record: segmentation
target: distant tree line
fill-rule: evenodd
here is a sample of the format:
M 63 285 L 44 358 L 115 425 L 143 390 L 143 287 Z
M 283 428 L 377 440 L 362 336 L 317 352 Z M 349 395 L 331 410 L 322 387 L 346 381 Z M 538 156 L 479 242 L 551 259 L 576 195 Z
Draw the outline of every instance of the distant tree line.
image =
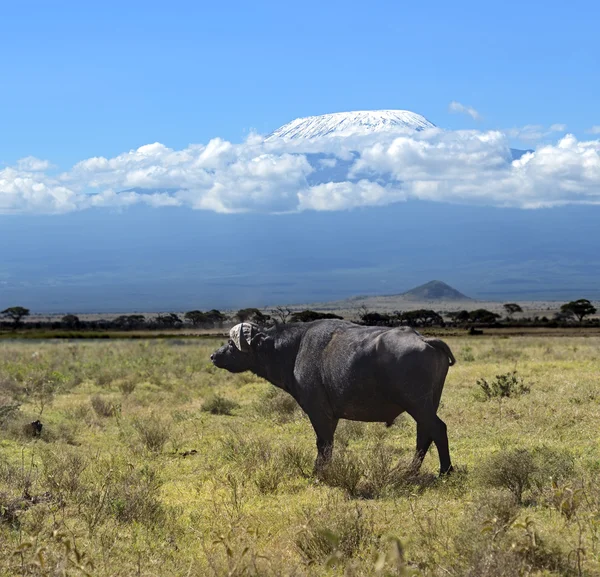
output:
M 502 306 L 507 316 L 503 319 L 501 315 L 483 308 L 470 311 L 464 310 L 443 313 L 428 309 L 421 309 L 406 311 L 395 311 L 391 313 L 371 312 L 364 307 L 359 310 L 358 316 L 360 324 L 374 326 L 445 327 L 443 326 L 457 327 L 526 326 L 541 326 L 554 327 L 571 325 L 576 322 L 593 326 L 600 325 L 600 318 L 585 319 L 598 311 L 588 299 L 580 299 L 561 305 L 560 310 L 551 317 L 541 316 L 514 318 L 515 313 L 523 313 L 522 307 L 516 303 L 507 303 Z
M 290 322 L 309 322 L 321 319 L 342 319 L 340 315 L 312 310 L 294 311 L 288 307 L 279 306 L 267 312 L 256 308 L 243 308 L 229 316 L 215 308 L 209 311 L 193 310 L 181 314 L 170 312 L 150 316 L 137 313 L 121 315 L 113 319 L 83 320 L 74 314 L 67 314 L 56 320 L 23 322 L 30 314 L 30 310 L 21 306 L 13 306 L 0 311 L 0 327 L 16 330 L 22 328 L 32 329 L 109 330 L 123 331 L 195 328 L 196 329 L 220 329 L 237 322 L 250 322 L 267 327 L 278 323 L 283 324 Z M 392 327 L 397 326 L 426 327 L 537 326 L 566 326 L 575 324 L 584 325 L 600 325 L 600 318 L 586 319 L 598 311 L 587 298 L 564 303 L 552 317 L 514 317 L 518 313 L 523 313 L 522 307 L 516 303 L 507 303 L 503 305 L 506 317 L 483 308 L 470 311 L 464 310 L 443 313 L 429 309 L 419 309 L 389 313 L 370 311 L 364 306 L 358 310 L 356 322 L 363 325 Z
M 224 328 L 225 324 L 230 324 L 240 322 L 250 322 L 263 326 L 270 326 L 276 323 L 297 322 L 307 322 L 324 318 L 333 318 L 342 319 L 339 315 L 308 310 L 293 312 L 290 308 L 278 307 L 269 314 L 257 308 L 244 308 L 229 316 L 221 311 L 214 309 L 208 311 L 192 310 L 181 315 L 171 312 L 158 314 L 153 316 L 136 313 L 121 315 L 112 319 L 85 320 L 74 314 L 67 314 L 55 320 L 46 321 L 36 320 L 25 323 L 24 319 L 30 315 L 29 309 L 18 306 L 9 308 L 0 312 L 0 327 L 7 328 L 47 329 L 56 330 L 60 329 L 73 330 L 105 330 L 127 331 L 194 328 L 201 329 L 215 329 Z

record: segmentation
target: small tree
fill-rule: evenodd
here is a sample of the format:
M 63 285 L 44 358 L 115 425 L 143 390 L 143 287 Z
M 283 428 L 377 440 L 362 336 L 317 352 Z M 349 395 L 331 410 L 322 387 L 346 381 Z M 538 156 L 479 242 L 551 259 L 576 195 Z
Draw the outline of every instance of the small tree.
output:
M 184 314 L 185 320 L 190 322 L 194 327 L 200 326 L 207 323 L 207 314 L 199 310 L 192 310 L 194 311 L 189 311 Z
M 462 311 L 450 312 L 446 314 L 453 322 L 458 323 L 465 323 L 469 321 L 470 317 L 468 310 L 460 310 Z
M 176 313 L 167 313 L 165 314 L 159 314 L 156 318 L 156 323 L 161 326 L 167 328 L 174 328 L 179 326 L 183 323 Z
M 585 316 L 593 315 L 597 312 L 596 308 L 592 305 L 590 301 L 586 299 L 580 299 L 562 305 L 560 309 L 562 313 L 571 313 L 575 315 L 578 319 L 581 324 Z
M 207 319 L 211 325 L 211 326 L 215 326 L 222 327 L 223 323 L 227 318 L 227 316 L 216 309 L 212 309 L 206 313 Z
M 141 314 L 132 314 L 130 315 L 122 315 L 114 319 L 111 324 L 115 327 L 125 330 L 132 330 L 137 328 L 141 328 L 145 325 L 146 321 L 145 316 Z
M 292 314 L 292 310 L 288 307 L 278 306 L 274 309 L 273 313 L 279 320 L 282 324 L 286 324 L 289 318 Z
M 469 313 L 469 319 L 471 322 L 491 324 L 491 323 L 495 323 L 498 318 L 501 316 L 497 314 L 485 309 L 477 309 Z
M 503 305 L 503 307 L 506 312 L 509 319 L 511 318 L 513 314 L 523 312 L 522 308 L 519 304 L 515 303 L 507 303 Z
M 240 322 L 252 322 L 258 325 L 266 325 L 271 318 L 270 315 L 266 315 L 256 308 L 248 308 L 244 309 L 241 309 L 236 312 L 235 317 Z
M 22 319 L 30 314 L 30 310 L 26 308 L 19 306 L 10 307 L 0 312 L 4 316 L 12 319 L 15 329 L 21 324 Z
M 369 326 L 391 326 L 394 321 L 390 315 L 386 313 L 368 312 L 361 315 L 360 320 L 362 324 Z
M 406 311 L 399 316 L 400 321 L 410 326 L 423 326 L 438 325 L 443 326 L 444 322 L 442 316 L 434 311 L 429 309 L 416 309 L 418 310 Z
M 323 313 L 311 310 L 303 310 L 305 311 L 296 312 L 291 315 L 291 322 L 311 322 L 316 320 L 327 319 L 341 319 L 343 318 L 332 313 Z
M 78 316 L 77 316 L 73 314 L 68 314 L 64 316 L 63 316 L 61 320 L 61 322 L 69 328 L 73 329 L 75 328 L 79 328 L 81 322 Z

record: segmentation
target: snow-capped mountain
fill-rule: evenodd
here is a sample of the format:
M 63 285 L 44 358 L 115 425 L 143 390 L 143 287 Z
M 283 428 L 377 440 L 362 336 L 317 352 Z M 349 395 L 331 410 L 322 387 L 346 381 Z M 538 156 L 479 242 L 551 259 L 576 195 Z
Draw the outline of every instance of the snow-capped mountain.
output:
M 405 110 L 374 110 L 372 111 L 356 111 L 335 113 L 296 119 L 284 125 L 268 135 L 267 140 L 283 139 L 288 140 L 312 139 L 335 136 L 344 137 L 393 131 L 417 131 L 435 127 L 435 125 L 422 116 L 413 112 Z

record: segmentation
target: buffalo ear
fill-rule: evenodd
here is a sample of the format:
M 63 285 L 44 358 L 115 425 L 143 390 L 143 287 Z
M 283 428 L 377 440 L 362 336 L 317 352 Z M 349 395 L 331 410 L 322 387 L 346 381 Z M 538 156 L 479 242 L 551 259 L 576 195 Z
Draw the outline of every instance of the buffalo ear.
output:
M 259 349 L 268 338 L 264 333 L 260 332 L 253 336 L 250 343 L 250 347 L 254 350 L 255 350 Z

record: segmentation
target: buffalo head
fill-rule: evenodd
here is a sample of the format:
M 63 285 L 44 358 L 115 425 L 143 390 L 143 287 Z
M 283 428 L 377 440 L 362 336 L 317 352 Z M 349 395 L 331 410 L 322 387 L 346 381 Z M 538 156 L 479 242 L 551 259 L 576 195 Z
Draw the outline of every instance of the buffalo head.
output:
M 235 326 L 230 330 L 228 343 L 224 345 L 211 355 L 211 360 L 216 367 L 221 368 L 233 373 L 238 373 L 254 369 L 256 365 L 256 357 L 257 349 L 264 340 L 265 336 L 256 324 L 243 322 Z

